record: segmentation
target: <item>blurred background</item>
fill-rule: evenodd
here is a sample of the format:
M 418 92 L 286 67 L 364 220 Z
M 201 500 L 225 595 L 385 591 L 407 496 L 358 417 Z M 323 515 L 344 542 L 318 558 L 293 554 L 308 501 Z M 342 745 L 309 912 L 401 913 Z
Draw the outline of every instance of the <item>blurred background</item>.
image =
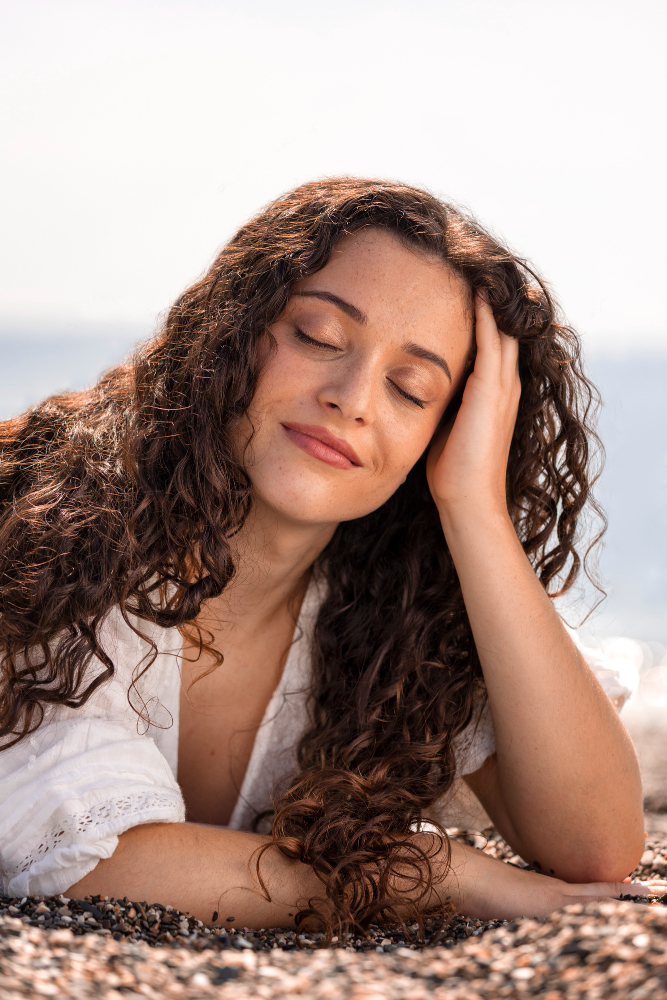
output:
M 237 226 L 275 195 L 307 179 L 342 173 L 396 178 L 415 183 L 468 208 L 547 277 L 569 320 L 582 334 L 587 368 L 605 400 L 599 423 L 608 461 L 598 490 L 610 522 L 599 566 L 608 597 L 586 620 L 581 635 L 613 655 L 637 691 L 624 713 L 633 727 L 660 727 L 667 716 L 667 327 L 663 300 L 665 266 L 664 101 L 663 48 L 667 22 L 667 4 L 648 0 L 382 0 L 342 0 L 326 5 L 307 0 L 186 0 L 57 0 L 3 0 L 1 9 L 0 75 L 3 154 L 0 160 L 0 419 L 13 415 L 53 391 L 84 386 L 155 329 L 165 309 L 204 269 Z M 569 623 L 578 625 L 596 597 L 592 590 L 566 610 Z

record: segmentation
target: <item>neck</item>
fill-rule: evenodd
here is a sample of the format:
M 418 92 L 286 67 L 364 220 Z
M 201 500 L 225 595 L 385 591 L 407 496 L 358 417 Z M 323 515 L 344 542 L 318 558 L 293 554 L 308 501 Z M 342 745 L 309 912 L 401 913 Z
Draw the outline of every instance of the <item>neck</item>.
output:
M 304 524 L 288 520 L 256 500 L 242 530 L 231 541 L 236 573 L 224 593 L 225 615 L 237 620 L 251 620 L 253 624 L 269 619 L 282 611 L 292 600 L 300 604 L 308 583 L 312 565 L 331 539 L 338 524 Z

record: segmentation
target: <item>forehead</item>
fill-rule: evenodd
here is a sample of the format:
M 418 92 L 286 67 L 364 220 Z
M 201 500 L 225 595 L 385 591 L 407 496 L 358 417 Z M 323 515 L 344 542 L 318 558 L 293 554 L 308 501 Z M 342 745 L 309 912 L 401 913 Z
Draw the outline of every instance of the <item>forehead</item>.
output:
M 464 280 L 440 258 L 409 246 L 388 230 L 370 228 L 341 237 L 325 267 L 297 283 L 293 291 L 324 290 L 338 295 L 366 314 L 369 324 L 384 323 L 390 317 L 407 325 L 460 327 L 470 332 L 472 324 L 472 294 Z

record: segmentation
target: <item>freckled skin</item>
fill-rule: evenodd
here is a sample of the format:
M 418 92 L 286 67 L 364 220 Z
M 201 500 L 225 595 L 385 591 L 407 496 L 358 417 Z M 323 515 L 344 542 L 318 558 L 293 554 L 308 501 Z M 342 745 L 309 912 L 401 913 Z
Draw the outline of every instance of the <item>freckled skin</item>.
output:
M 295 285 L 295 291 L 325 290 L 338 295 L 368 315 L 368 322 L 360 325 L 334 305 L 312 297 L 293 296 L 276 322 L 262 344 L 262 373 L 238 444 L 249 436 L 250 423 L 256 429 L 244 459 L 257 499 L 277 515 L 302 523 L 334 523 L 362 516 L 382 505 L 394 492 L 430 442 L 437 425 L 462 376 L 473 336 L 470 294 L 458 277 L 437 259 L 407 249 L 395 237 L 383 231 L 373 230 L 343 238 L 325 268 Z M 347 441 L 359 455 L 363 467 L 346 470 L 335 469 L 297 449 L 281 427 L 282 420 L 324 426 Z M 431 362 L 406 355 L 400 348 L 411 341 L 446 358 L 453 380 Z M 297 330 L 327 346 L 328 350 L 297 340 Z M 422 407 L 403 397 L 394 385 L 420 399 Z

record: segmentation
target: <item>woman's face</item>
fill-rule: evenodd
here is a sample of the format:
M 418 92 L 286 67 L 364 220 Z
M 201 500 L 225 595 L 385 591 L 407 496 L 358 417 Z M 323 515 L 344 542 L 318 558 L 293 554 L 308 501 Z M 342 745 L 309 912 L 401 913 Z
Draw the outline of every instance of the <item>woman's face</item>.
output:
M 426 448 L 462 378 L 473 335 L 471 295 L 461 280 L 439 260 L 408 249 L 386 230 L 371 229 L 342 238 L 324 269 L 296 284 L 286 308 L 269 330 L 260 343 L 260 376 L 247 417 L 255 431 L 242 459 L 254 487 L 254 498 L 295 523 L 329 524 L 360 517 L 381 506 L 395 491 Z M 246 421 L 243 436 L 247 441 L 250 426 Z

